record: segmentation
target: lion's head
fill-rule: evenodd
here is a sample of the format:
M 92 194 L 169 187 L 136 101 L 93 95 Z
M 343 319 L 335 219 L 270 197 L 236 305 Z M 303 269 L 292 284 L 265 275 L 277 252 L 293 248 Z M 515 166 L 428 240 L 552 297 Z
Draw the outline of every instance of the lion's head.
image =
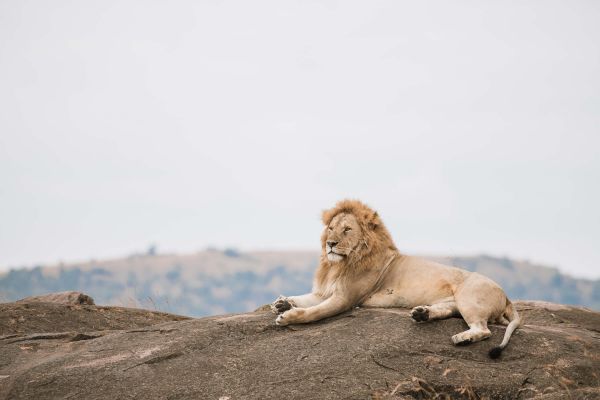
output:
M 330 263 L 343 262 L 350 265 L 365 262 L 367 258 L 378 255 L 387 249 L 397 250 L 390 235 L 376 212 L 358 200 L 344 200 L 337 203 L 335 207 L 323 212 L 322 219 L 325 227 L 321 237 L 323 255 Z

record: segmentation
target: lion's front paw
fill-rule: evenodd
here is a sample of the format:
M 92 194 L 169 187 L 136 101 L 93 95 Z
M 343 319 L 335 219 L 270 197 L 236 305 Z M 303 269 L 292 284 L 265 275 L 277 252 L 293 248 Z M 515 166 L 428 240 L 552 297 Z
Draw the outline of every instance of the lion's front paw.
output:
M 276 325 L 281 326 L 285 326 L 289 324 L 288 320 L 286 320 L 284 312 L 277 317 L 275 321 Z
M 293 304 L 285 297 L 281 295 L 271 304 L 271 311 L 276 314 L 281 314 L 288 310 L 290 310 L 293 306 Z
M 280 326 L 286 326 L 292 324 L 304 323 L 308 321 L 306 321 L 306 310 L 299 308 L 293 308 L 281 314 L 277 317 L 275 323 Z
M 429 308 L 426 306 L 418 306 L 416 307 L 415 307 L 411 310 L 410 314 L 413 319 L 418 322 L 427 321 L 429 318 Z

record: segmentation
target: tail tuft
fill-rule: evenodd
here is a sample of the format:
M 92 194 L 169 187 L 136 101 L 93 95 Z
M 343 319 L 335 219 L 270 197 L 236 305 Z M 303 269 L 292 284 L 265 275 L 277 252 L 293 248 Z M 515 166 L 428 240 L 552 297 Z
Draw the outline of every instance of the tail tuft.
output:
M 507 299 L 507 305 L 503 316 L 510 322 L 507 327 L 502 341 L 500 345 L 491 349 L 488 353 L 491 359 L 496 359 L 500 357 L 503 350 L 507 345 L 513 332 L 521 323 L 521 319 L 515 307 Z
M 495 347 L 491 349 L 488 354 L 489 354 L 490 358 L 495 359 L 499 358 L 502 352 L 503 348 L 501 347 Z

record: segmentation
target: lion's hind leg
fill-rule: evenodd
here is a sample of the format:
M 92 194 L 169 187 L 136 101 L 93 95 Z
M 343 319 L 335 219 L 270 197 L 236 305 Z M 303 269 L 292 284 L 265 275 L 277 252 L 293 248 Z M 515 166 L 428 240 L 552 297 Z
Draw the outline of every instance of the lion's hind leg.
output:
M 457 289 L 454 295 L 460 313 L 470 329 L 455 335 L 451 338 L 454 344 L 466 344 L 486 339 L 491 336 L 491 332 L 488 328 L 488 321 L 495 321 L 501 316 L 506 306 L 506 298 L 501 288 L 490 279 L 476 273 L 471 273 L 462 283 Z
M 429 306 L 424 305 L 415 307 L 411 310 L 410 314 L 413 319 L 418 322 L 433 320 L 444 319 L 458 314 L 458 309 L 455 300 L 449 300 L 438 303 L 433 304 Z

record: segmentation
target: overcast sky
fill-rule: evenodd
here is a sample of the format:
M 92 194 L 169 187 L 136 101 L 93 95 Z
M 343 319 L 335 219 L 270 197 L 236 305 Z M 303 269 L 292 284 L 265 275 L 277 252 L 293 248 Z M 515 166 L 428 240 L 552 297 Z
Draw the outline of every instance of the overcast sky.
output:
M 359 198 L 379 210 L 401 250 L 409 253 L 455 255 L 486 253 L 552 265 L 575 276 L 600 278 L 600 1 L 427 1 L 313 1 L 4 1 L 0 2 L 0 268 L 124 256 L 156 242 L 160 251 L 191 252 L 210 246 L 256 249 L 319 249 L 320 211 L 343 198 Z

